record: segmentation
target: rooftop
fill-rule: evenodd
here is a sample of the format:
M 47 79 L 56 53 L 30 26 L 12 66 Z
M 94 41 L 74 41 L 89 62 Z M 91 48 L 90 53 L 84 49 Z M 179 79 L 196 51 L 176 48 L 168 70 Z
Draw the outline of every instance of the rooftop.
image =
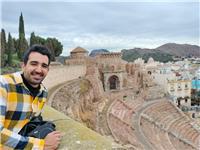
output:
M 76 53 L 80 52 L 83 53 L 87 53 L 88 51 L 87 50 L 83 48 L 78 46 L 79 47 L 77 47 L 70 52 L 72 53 Z

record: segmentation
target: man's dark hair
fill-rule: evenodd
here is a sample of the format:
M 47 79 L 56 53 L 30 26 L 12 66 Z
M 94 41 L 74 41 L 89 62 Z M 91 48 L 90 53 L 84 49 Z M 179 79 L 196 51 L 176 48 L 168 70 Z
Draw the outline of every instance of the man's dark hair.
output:
M 47 56 L 49 60 L 48 65 L 50 64 L 51 59 L 51 55 L 50 50 L 46 47 L 42 45 L 36 44 L 33 45 L 28 49 L 25 51 L 23 59 L 24 64 L 27 64 L 29 57 L 30 53 L 33 52 L 37 52 L 43 55 L 46 55 Z

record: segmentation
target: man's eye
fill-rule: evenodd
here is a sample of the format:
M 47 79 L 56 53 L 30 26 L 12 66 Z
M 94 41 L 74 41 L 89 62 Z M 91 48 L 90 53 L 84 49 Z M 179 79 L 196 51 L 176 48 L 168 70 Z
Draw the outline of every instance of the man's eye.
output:
M 48 65 L 42 65 L 43 68 L 48 68 Z
M 31 65 L 35 66 L 36 65 L 38 64 L 36 63 L 31 63 Z

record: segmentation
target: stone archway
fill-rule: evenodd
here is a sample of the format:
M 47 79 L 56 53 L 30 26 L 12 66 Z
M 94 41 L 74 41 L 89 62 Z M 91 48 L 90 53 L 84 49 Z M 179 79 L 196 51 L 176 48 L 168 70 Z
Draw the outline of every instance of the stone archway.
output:
M 153 73 L 150 71 L 148 71 L 148 74 L 151 75 Z
M 114 90 L 119 89 L 120 85 L 120 82 L 118 76 L 114 75 L 112 76 L 108 79 L 108 83 L 109 85 L 108 86 L 110 90 Z

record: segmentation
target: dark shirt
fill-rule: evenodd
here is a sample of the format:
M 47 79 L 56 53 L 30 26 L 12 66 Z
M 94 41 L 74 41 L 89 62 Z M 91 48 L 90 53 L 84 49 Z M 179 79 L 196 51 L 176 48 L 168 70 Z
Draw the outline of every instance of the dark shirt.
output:
M 39 92 L 40 90 L 40 86 L 36 88 L 31 86 L 25 78 L 23 74 L 21 74 L 23 81 L 25 85 L 29 90 L 31 94 L 31 96 L 33 96 L 35 98 Z

